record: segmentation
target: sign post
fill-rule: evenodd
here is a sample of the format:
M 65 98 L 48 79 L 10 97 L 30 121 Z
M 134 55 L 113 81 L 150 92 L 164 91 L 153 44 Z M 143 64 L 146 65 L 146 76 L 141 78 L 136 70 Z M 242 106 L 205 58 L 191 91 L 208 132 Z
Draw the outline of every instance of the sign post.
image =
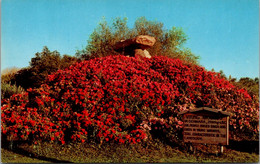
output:
M 213 144 L 220 145 L 221 147 L 221 152 L 223 152 L 223 145 L 228 145 L 229 143 L 229 113 L 215 109 L 210 108 L 206 107 L 200 107 L 202 108 L 198 108 L 191 110 L 186 110 L 179 113 L 179 115 L 183 115 L 183 138 L 185 143 L 190 143 L 209 144 Z

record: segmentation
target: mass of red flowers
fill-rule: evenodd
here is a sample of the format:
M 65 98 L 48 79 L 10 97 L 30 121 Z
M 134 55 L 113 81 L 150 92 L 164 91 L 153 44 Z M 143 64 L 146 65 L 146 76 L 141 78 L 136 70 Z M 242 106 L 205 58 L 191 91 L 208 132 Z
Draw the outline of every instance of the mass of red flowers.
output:
M 108 142 L 127 143 L 131 144 L 143 142 L 149 139 L 151 130 L 163 129 L 162 133 L 179 133 L 182 128 L 182 122 L 177 114 L 182 110 L 205 106 L 223 110 L 231 113 L 230 122 L 231 137 L 238 130 L 257 135 L 259 133 L 258 126 L 259 111 L 258 110 L 258 102 L 256 98 L 249 95 L 246 90 L 237 88 L 228 81 L 221 77 L 218 73 L 207 71 L 203 67 L 186 63 L 178 59 L 173 59 L 165 57 L 154 57 L 150 59 L 137 57 L 128 57 L 119 55 L 117 56 L 110 56 L 92 59 L 77 63 L 64 70 L 60 70 L 55 73 L 50 75 L 44 84 L 39 88 L 29 89 L 25 92 L 21 94 L 16 94 L 7 99 L 2 99 L 1 110 L 1 128 L 2 136 L 15 140 L 42 140 L 65 143 L 73 141 L 80 142 L 94 141 L 99 143 Z

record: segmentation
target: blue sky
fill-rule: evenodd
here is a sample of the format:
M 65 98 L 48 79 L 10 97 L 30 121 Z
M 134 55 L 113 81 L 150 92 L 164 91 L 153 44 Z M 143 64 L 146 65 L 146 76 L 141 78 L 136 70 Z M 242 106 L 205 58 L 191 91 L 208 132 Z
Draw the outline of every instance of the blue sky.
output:
M 74 55 L 77 49 L 81 49 L 86 46 L 88 37 L 93 31 L 104 16 L 108 22 L 117 17 L 128 17 L 128 26 L 132 27 L 137 17 L 145 16 L 149 20 L 156 20 L 163 23 L 165 28 L 169 29 L 174 26 L 182 28 L 189 38 L 185 46 L 191 49 L 193 53 L 200 56 L 200 64 L 210 71 L 213 67 L 217 71 L 223 70 L 226 75 L 238 78 L 243 77 L 249 77 L 253 78 L 259 76 L 259 0 L 130 0 L 132 1 L 124 0 L 2 0 L 1 5 L 1 70 L 14 66 L 22 68 L 28 66 L 31 58 L 38 52 L 42 51 L 43 46 L 47 46 L 51 51 L 56 50 L 63 54 Z

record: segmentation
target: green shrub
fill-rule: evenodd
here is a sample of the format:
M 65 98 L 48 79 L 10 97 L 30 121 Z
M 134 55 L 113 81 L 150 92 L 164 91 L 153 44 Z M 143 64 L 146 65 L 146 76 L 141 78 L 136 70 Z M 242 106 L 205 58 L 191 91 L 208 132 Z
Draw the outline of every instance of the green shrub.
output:
M 59 52 L 55 51 L 51 51 L 47 48 L 49 47 L 44 46 L 42 52 L 37 52 L 33 58 L 31 60 L 29 67 L 23 68 L 17 72 L 14 76 L 11 81 L 11 84 L 15 84 L 18 86 L 20 86 L 25 89 L 37 87 L 44 83 L 46 78 L 50 73 L 55 72 L 60 69 L 63 69 L 68 67 L 72 64 L 79 60 L 75 57 L 67 55 L 63 55 L 61 56 Z
M 8 98 L 14 94 L 20 93 L 24 91 L 24 89 L 22 87 L 18 86 L 18 87 L 15 85 L 11 85 L 11 83 L 7 83 L 3 82 L 1 84 L 1 99 Z
M 229 121 L 230 139 L 239 140 L 258 138 L 259 134 L 259 104 L 257 99 L 249 95 L 246 90 L 237 88 L 227 80 L 223 78 L 217 73 L 208 71 L 202 67 L 185 63 L 178 59 L 173 59 L 166 57 L 141 58 L 137 57 L 127 57 L 120 55 L 115 56 L 108 56 L 80 62 L 64 70 L 60 70 L 53 74 L 49 75 L 45 83 L 39 88 L 29 89 L 25 92 L 11 96 L 10 99 L 2 100 L 2 120 L 1 124 L 2 136 L 6 136 L 10 140 L 23 140 L 27 141 L 40 140 L 51 142 L 58 142 L 62 144 L 73 142 L 95 142 L 100 144 L 108 143 L 132 144 L 149 142 L 151 138 L 173 145 L 180 145 L 182 141 L 182 135 L 183 123 L 178 113 L 184 110 L 194 109 L 194 107 L 207 107 L 224 110 L 231 113 Z
M 148 21 L 145 17 L 141 17 L 136 20 L 133 28 L 129 28 L 127 25 L 127 18 L 117 18 L 113 20 L 112 24 L 109 24 L 104 18 L 90 36 L 88 42 L 88 43 L 84 49 L 77 52 L 76 55 L 81 58 L 86 59 L 97 57 L 101 57 L 109 55 L 117 55 L 118 53 L 114 51 L 113 47 L 115 43 L 121 40 L 129 39 L 139 35 L 148 35 L 152 36 L 156 38 L 156 43 L 148 50 L 152 56 L 166 56 L 172 58 L 176 58 L 187 61 L 191 63 L 198 64 L 199 57 L 192 53 L 191 50 L 183 46 L 187 40 L 187 36 L 182 29 L 177 27 L 173 27 L 170 29 L 165 29 L 163 23 L 156 21 Z
M 14 67 L 9 67 L 11 68 L 7 68 L 1 71 L 1 82 L 8 83 L 12 81 L 15 77 L 16 73 L 20 70 L 20 68 Z

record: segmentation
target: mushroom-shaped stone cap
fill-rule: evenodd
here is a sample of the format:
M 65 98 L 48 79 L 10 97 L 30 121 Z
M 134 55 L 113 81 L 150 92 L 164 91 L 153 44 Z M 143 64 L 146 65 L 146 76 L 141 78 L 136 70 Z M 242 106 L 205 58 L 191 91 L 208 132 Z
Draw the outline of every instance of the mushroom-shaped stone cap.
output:
M 135 38 L 135 43 L 140 44 L 138 45 L 142 45 L 148 47 L 148 48 L 153 46 L 155 44 L 156 40 L 154 37 L 147 35 L 140 35 Z
M 124 50 L 122 49 L 146 49 L 151 47 L 155 44 L 156 40 L 154 37 L 147 35 L 140 35 L 136 37 L 131 39 L 123 40 L 122 40 L 118 42 L 113 46 L 114 50 L 119 51 L 119 52 Z

